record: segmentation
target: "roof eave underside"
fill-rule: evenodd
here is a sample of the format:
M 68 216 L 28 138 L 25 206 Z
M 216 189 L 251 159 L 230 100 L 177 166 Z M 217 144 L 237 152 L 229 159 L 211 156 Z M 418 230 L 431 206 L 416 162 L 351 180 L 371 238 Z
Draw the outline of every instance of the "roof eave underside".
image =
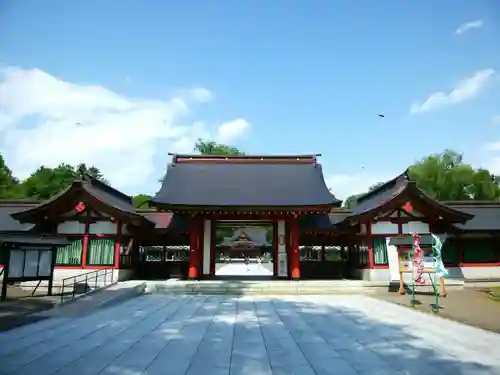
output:
M 158 202 L 151 200 L 151 204 L 159 208 L 166 208 L 175 211 L 232 211 L 236 212 L 241 211 L 245 211 L 264 212 L 269 211 L 273 212 L 278 211 L 289 211 L 287 212 L 302 211 L 313 212 L 317 209 L 317 212 L 328 212 L 333 207 L 341 203 L 341 201 L 330 203 L 332 204 L 312 205 L 272 205 L 267 206 L 263 205 L 244 206 L 236 205 L 215 206 L 207 205 L 183 205 Z

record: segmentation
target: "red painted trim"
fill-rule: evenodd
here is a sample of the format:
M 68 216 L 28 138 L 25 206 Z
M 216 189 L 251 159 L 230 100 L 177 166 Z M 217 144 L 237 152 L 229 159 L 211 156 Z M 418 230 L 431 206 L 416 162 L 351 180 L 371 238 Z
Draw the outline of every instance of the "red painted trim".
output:
M 366 232 L 367 230 L 366 238 L 366 245 L 368 249 L 368 268 L 374 268 L 374 264 L 373 243 L 373 239 L 372 234 L 371 221 L 367 221 L 365 225 L 366 225 Z
M 211 232 L 210 241 L 210 276 L 215 276 L 215 226 L 216 222 L 217 221 L 210 219 L 210 224 L 211 222 L 210 228 Z
M 203 276 L 203 272 L 204 250 L 204 219 L 200 219 L 198 222 L 198 250 L 197 248 L 198 254 L 198 273 L 200 277 Z
M 190 223 L 189 240 L 189 247 L 190 245 L 189 254 L 189 266 L 188 277 L 191 279 L 198 279 L 199 275 L 199 220 L 193 218 Z
M 483 263 L 460 263 L 460 267 L 496 267 L 500 266 L 500 262 L 487 262 Z
M 82 267 L 86 269 L 87 263 L 87 257 L 89 242 L 89 231 L 90 223 L 89 212 L 87 208 L 86 213 L 85 234 L 83 237 L 82 254 Z
M 299 241 L 299 231 L 298 224 L 296 220 L 289 220 L 290 234 L 290 245 L 289 256 L 291 276 L 292 279 L 300 279 L 300 264 Z
M 55 269 L 63 269 L 70 270 L 81 269 L 94 270 L 109 269 L 113 269 L 113 266 L 93 266 L 91 265 L 83 267 L 84 266 L 73 266 L 67 265 L 69 266 L 55 266 Z
M 65 237 L 70 238 L 82 238 L 86 235 L 90 238 L 96 237 L 97 238 L 114 238 L 118 235 L 114 234 L 87 234 L 89 233 L 81 234 L 73 234 L 57 233 Z
M 115 257 L 114 268 L 117 269 L 119 268 L 120 260 L 121 239 L 122 226 L 122 222 L 119 220 L 116 221 L 117 229 L 115 244 Z
M 278 272 L 278 225 L 278 221 L 277 221 L 273 223 L 273 251 L 274 255 L 273 268 L 273 276 L 277 278 Z
M 372 269 L 388 269 L 389 267 L 389 265 L 376 265 L 372 266 Z

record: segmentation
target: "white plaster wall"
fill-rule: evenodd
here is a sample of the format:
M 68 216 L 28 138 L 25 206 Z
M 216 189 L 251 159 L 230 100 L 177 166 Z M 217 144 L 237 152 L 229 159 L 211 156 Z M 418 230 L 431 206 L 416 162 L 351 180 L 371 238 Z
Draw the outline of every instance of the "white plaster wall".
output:
M 77 221 L 66 221 L 59 224 L 58 225 L 57 232 L 61 234 L 84 234 L 85 232 L 85 224 Z
M 371 224 L 371 233 L 374 234 L 398 234 L 398 225 L 397 223 L 385 222 L 377 222 Z
M 448 268 L 449 277 L 454 278 L 477 279 L 491 279 L 493 278 L 500 279 L 500 265 L 495 267 L 453 267 Z
M 412 221 L 408 223 L 403 223 L 402 228 L 403 233 L 407 234 L 408 233 L 429 233 L 429 227 L 428 223 L 424 223 L 419 221 Z
M 355 270 L 354 274 L 360 279 L 362 280 L 369 281 L 385 281 L 389 282 L 390 280 L 390 273 L 389 269 L 362 269 L 360 270 Z
M 210 273 L 211 250 L 211 232 L 212 234 L 211 228 L 212 228 L 211 224 L 211 220 L 208 219 L 204 221 L 203 244 L 203 269 L 202 271 L 203 275 L 209 275 Z
M 470 280 L 477 279 L 479 280 L 484 279 L 500 279 L 500 266 L 495 267 L 448 267 L 449 275 L 445 280 L 456 279 L 472 279 Z M 363 269 L 361 270 L 354 270 L 354 275 L 362 280 L 377 281 L 399 281 L 399 273 L 397 274 L 397 278 L 395 278 L 390 269 Z M 412 278 L 411 273 L 403 273 L 403 281 L 408 284 L 412 284 Z M 432 284 L 428 274 L 424 274 L 425 285 L 429 286 Z M 431 274 L 433 279 L 434 274 Z
M 118 229 L 117 224 L 116 222 L 104 221 L 97 221 L 99 222 L 89 224 L 89 233 L 94 234 L 116 234 Z
M 108 271 L 106 276 L 104 276 L 104 271 L 100 271 L 97 280 L 97 285 L 109 284 L 113 279 L 113 282 L 128 280 L 133 276 L 133 270 L 127 269 L 112 269 L 112 273 Z M 58 288 L 62 285 L 62 280 L 69 277 L 85 274 L 95 270 L 89 269 L 56 269 L 54 271 L 53 287 Z M 21 283 L 22 288 L 33 289 L 38 283 L 38 281 L 29 281 Z M 88 278 L 87 282 L 90 287 L 93 288 L 96 282 L 95 274 Z M 42 290 L 48 286 L 48 282 L 43 280 L 38 288 Z M 77 279 L 77 283 L 84 283 L 86 278 L 81 277 Z M 69 284 L 74 281 L 69 280 L 64 283 Z

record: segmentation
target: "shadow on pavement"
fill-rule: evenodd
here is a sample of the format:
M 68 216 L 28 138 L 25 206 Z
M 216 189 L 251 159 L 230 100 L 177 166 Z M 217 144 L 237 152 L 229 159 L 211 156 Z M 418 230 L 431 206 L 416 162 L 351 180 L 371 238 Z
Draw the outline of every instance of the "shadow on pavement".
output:
M 313 301 L 308 297 L 273 298 L 269 297 L 187 296 L 166 296 L 155 295 L 140 297 L 88 315 L 70 320 L 63 325 L 56 326 L 49 321 L 12 331 L 0 336 L 0 374 L 21 374 L 35 372 L 39 375 L 57 374 L 142 374 L 146 375 L 163 374 L 210 375 L 219 374 L 279 374 L 322 375 L 331 374 L 354 375 L 491 374 L 500 372 L 500 358 L 488 356 L 494 342 L 497 348 L 500 340 L 495 336 L 484 338 L 485 333 L 481 330 L 482 340 L 464 334 L 463 328 L 456 332 L 444 332 L 441 320 L 413 312 L 405 320 L 399 315 L 406 310 L 365 297 L 344 296 L 318 297 Z M 15 348 L 1 349 L 7 340 L 14 342 Z M 369 311 L 372 307 L 388 311 Z M 379 318 L 372 318 L 371 313 L 376 314 Z

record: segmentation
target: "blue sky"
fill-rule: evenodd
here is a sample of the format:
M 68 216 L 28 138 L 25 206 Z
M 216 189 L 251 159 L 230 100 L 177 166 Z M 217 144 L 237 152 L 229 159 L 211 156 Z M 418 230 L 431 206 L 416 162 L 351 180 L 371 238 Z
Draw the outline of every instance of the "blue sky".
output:
M 0 149 L 15 173 L 22 177 L 41 164 L 84 161 L 98 165 L 116 186 L 130 193 L 155 191 L 171 151 L 189 151 L 198 136 L 210 137 L 239 147 L 248 153 L 321 153 L 326 180 L 340 197 L 366 189 L 371 184 L 401 172 L 416 159 L 449 147 L 465 153 L 466 161 L 500 172 L 499 147 L 500 51 L 497 37 L 500 33 L 500 5 L 495 0 L 419 1 L 323 1 L 274 0 L 234 1 L 224 0 L 62 1 L 23 1 L 3 0 L 0 5 Z

